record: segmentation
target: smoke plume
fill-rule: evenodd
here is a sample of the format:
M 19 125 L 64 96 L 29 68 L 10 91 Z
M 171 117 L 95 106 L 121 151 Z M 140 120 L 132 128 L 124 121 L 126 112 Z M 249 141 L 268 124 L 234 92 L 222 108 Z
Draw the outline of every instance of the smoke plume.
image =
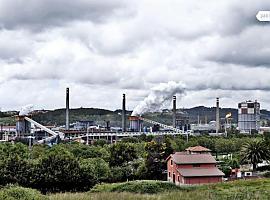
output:
M 162 83 L 152 88 L 150 94 L 137 106 L 135 108 L 132 113 L 132 116 L 138 116 L 143 114 L 147 112 L 150 112 L 159 111 L 164 104 L 165 103 L 171 100 L 173 95 L 178 94 L 183 94 L 185 90 L 185 85 L 181 82 L 177 82 L 171 81 L 167 83 Z
M 28 104 L 30 105 L 27 105 L 23 107 L 22 108 L 19 113 L 20 116 L 28 115 L 29 113 L 33 111 L 34 107 L 32 104 Z

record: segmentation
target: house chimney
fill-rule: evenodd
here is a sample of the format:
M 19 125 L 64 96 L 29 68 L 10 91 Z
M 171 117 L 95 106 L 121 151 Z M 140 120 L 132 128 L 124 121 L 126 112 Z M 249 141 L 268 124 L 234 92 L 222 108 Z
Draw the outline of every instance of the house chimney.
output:
M 216 133 L 218 133 L 219 132 L 220 124 L 219 109 L 219 98 L 216 98 Z
M 173 127 L 176 128 L 176 96 L 173 96 Z
M 125 94 L 123 94 L 122 107 L 122 132 L 126 132 L 126 103 Z
M 66 130 L 69 130 L 69 88 L 66 88 Z

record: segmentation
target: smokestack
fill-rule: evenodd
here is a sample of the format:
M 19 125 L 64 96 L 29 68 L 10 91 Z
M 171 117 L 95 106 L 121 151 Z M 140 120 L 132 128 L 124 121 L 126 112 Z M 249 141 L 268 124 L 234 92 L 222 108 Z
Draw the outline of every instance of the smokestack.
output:
M 219 98 L 216 98 L 216 133 L 218 133 L 219 132 L 220 124 L 219 109 Z
M 173 96 L 173 127 L 176 128 L 176 96 Z
M 126 103 L 125 94 L 123 94 L 122 107 L 122 132 L 126 132 Z
M 66 130 L 69 130 L 69 88 L 66 88 Z

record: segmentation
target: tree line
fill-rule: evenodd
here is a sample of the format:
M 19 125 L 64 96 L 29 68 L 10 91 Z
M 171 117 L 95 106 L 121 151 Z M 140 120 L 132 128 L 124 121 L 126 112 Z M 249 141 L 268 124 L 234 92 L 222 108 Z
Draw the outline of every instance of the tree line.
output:
M 217 154 L 239 153 L 243 145 L 255 140 L 263 141 L 263 137 L 259 136 L 238 136 L 228 138 L 204 136 L 196 137 L 190 137 L 188 141 L 182 136 L 175 137 L 171 136 L 157 137 L 143 135 L 138 138 L 125 138 L 114 144 L 107 144 L 106 141 L 100 140 L 96 141 L 93 145 L 86 145 L 74 142 L 61 143 L 52 147 L 44 145 L 34 145 L 30 150 L 27 145 L 20 143 L 0 143 L 0 185 L 13 184 L 18 184 L 22 186 L 38 189 L 44 193 L 50 192 L 83 191 L 87 191 L 97 183 L 106 182 L 120 182 L 128 180 L 147 179 L 151 179 L 166 180 L 166 158 L 172 153 L 176 151 L 184 151 L 186 147 L 198 145 L 204 146 L 210 149 Z

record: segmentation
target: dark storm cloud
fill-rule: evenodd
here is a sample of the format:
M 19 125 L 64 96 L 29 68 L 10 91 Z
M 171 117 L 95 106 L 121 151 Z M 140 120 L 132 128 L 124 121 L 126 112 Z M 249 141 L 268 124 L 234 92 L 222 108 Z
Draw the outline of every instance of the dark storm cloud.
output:
M 62 25 L 68 22 L 79 20 L 88 20 L 94 22 L 101 22 L 108 19 L 109 16 L 113 14 L 116 10 L 125 7 L 124 1 L 120 0 L 114 1 L 107 0 L 103 1 L 97 0 L 43 0 L 29 0 L 25 1 L 19 0 L 0 0 L 0 20 L 2 28 L 11 29 L 25 27 L 32 29 L 46 28 L 51 26 L 58 25 Z

